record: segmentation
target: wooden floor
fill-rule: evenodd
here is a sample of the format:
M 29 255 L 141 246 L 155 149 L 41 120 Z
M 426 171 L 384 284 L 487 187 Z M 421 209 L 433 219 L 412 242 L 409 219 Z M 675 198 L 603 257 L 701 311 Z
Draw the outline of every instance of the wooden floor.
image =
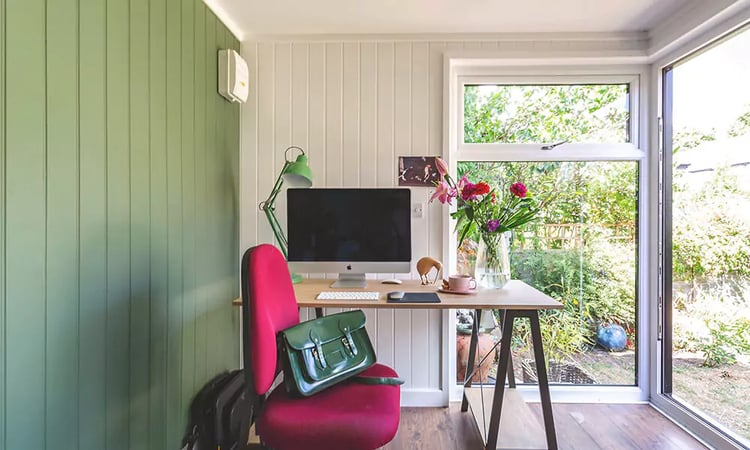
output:
M 684 431 L 648 405 L 565 404 L 554 404 L 553 408 L 559 448 L 580 450 L 597 449 L 702 449 L 706 448 Z M 460 404 L 453 403 L 447 408 L 402 408 L 400 427 L 398 433 L 392 442 L 382 449 L 387 450 L 409 450 L 422 449 L 427 450 L 450 449 L 462 450 L 483 449 L 483 444 L 470 412 L 460 413 Z M 531 409 L 541 423 L 541 409 L 539 404 L 530 404 Z

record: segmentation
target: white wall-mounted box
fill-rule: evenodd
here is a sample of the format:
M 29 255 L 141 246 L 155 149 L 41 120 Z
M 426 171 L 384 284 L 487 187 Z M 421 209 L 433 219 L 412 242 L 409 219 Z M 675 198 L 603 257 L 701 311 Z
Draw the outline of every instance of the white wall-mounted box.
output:
M 218 65 L 219 93 L 228 100 L 232 102 L 245 103 L 248 97 L 249 91 L 249 73 L 247 64 L 243 58 L 235 51 L 231 49 L 219 50 L 218 61 Z

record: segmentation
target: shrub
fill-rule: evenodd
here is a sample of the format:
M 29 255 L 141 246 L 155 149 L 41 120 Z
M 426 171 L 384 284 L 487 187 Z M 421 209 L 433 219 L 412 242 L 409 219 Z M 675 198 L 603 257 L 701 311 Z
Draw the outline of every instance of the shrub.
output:
M 559 357 L 568 355 L 580 350 L 584 344 L 592 344 L 596 337 L 596 326 L 601 323 L 618 323 L 627 330 L 630 339 L 634 339 L 635 319 L 635 257 L 631 244 L 614 244 L 599 240 L 583 249 L 525 250 L 513 252 L 511 256 L 511 265 L 514 277 L 522 280 L 561 302 L 564 306 L 563 310 L 543 312 L 540 316 L 545 342 L 549 342 L 549 352 Z
M 702 353 L 704 358 L 703 365 L 712 367 L 736 362 L 738 355 L 750 355 L 750 312 L 743 300 L 750 290 L 750 284 L 745 280 L 734 282 L 730 280 L 723 280 L 723 282 L 699 283 L 688 293 L 678 292 L 676 305 L 679 309 L 679 314 L 674 315 L 673 350 Z

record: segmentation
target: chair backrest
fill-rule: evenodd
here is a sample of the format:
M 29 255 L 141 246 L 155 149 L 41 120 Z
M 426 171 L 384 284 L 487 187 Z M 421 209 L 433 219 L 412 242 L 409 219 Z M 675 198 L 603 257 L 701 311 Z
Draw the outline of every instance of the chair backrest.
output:
M 243 256 L 242 267 L 243 335 L 244 358 L 245 368 L 251 372 L 249 379 L 258 395 L 263 395 L 270 389 L 277 374 L 277 352 L 276 337 L 278 332 L 299 323 L 299 314 L 291 279 L 286 260 L 277 248 L 269 244 L 263 244 L 247 250 Z

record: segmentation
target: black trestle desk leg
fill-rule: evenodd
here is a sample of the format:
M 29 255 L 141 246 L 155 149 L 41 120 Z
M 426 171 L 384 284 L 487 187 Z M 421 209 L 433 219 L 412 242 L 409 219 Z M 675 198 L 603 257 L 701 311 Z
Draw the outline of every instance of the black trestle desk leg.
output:
M 495 385 L 490 420 L 490 424 L 487 437 L 486 449 L 496 449 L 499 430 L 500 419 L 505 387 L 504 382 L 499 376 Z M 508 370 L 509 366 L 511 343 L 511 338 L 514 320 L 516 316 L 517 312 L 509 310 L 505 312 L 503 316 L 501 344 L 500 345 L 500 353 L 497 372 L 499 374 L 506 374 Z
M 323 308 L 321 307 L 316 307 L 315 310 L 316 318 L 320 318 L 323 317 Z
M 475 362 L 475 356 L 477 351 L 479 323 L 482 313 L 481 309 L 476 309 L 474 312 L 474 319 L 472 327 L 472 331 L 470 341 L 469 353 L 466 368 L 464 383 L 464 389 L 471 387 L 471 377 Z M 468 399 L 465 393 L 462 400 L 461 411 L 465 413 L 468 409 Z
M 557 443 L 553 415 L 545 358 L 543 350 L 542 340 L 538 312 L 531 310 L 528 314 L 532 336 L 534 354 L 538 381 L 548 449 L 553 450 L 557 449 Z
M 512 359 L 512 352 L 509 356 L 508 367 L 508 372 L 507 372 L 509 388 L 516 388 L 516 384 L 513 364 Z M 500 310 L 500 316 L 501 326 L 503 325 L 506 312 L 506 310 Z M 511 330 L 512 333 L 512 328 Z M 512 323 L 511 326 L 512 327 Z

